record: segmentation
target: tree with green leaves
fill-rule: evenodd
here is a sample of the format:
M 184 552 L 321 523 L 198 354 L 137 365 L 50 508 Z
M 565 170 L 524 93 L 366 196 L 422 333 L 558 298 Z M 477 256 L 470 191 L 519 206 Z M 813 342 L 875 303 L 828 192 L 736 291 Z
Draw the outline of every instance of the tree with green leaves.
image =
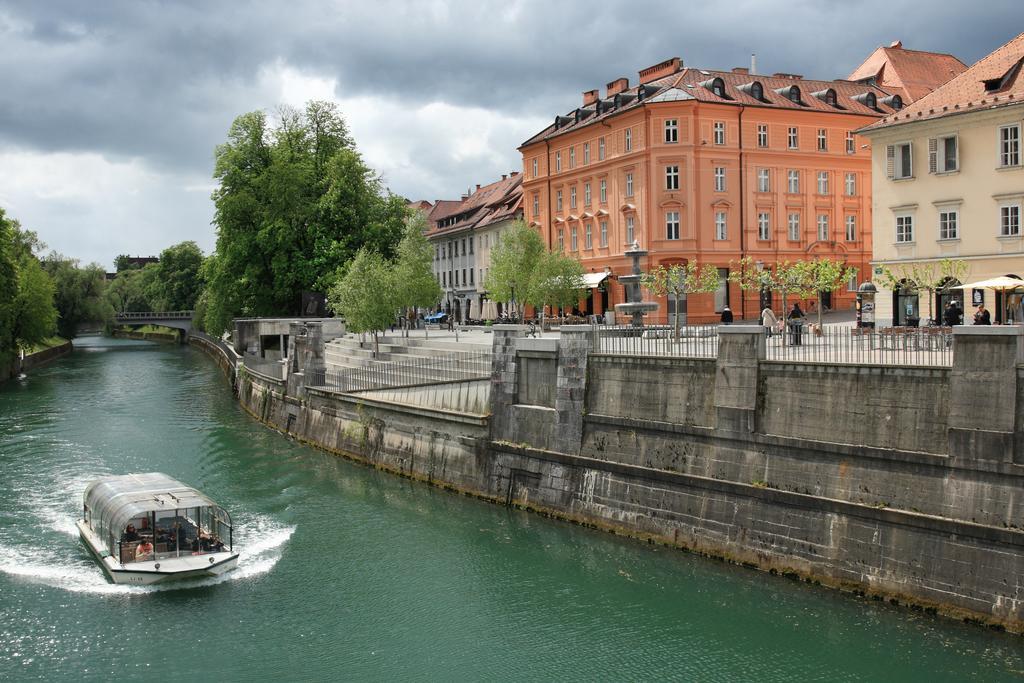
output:
M 846 282 L 857 275 L 857 267 L 848 267 L 842 262 L 826 258 L 820 258 L 812 261 L 803 261 L 806 275 L 806 287 L 812 296 L 818 296 L 817 317 L 817 323 L 820 329 L 822 322 L 823 308 L 821 304 L 822 293 L 838 290 Z
M 541 330 L 543 330 L 545 311 L 545 307 L 562 308 L 576 305 L 584 295 L 586 287 L 582 265 L 575 259 L 558 252 L 545 249 L 538 258 L 525 293 L 523 300 L 535 307 L 541 313 Z
M 396 284 L 394 270 L 386 259 L 376 252 L 362 247 L 344 270 L 334 286 L 328 292 L 328 303 L 332 310 L 344 317 L 348 329 L 354 332 L 372 333 L 374 341 L 374 353 L 379 352 L 379 334 L 393 323 L 398 307 L 395 297 Z
M 13 335 L 17 345 L 23 348 L 28 348 L 52 336 L 56 330 L 57 312 L 54 302 L 56 288 L 54 282 L 43 268 L 39 260 L 33 254 L 24 254 L 18 264 L 18 287 L 14 302 Z
M 156 282 L 157 296 L 154 307 L 160 310 L 193 310 L 203 285 L 201 270 L 203 263 L 203 254 L 195 241 L 186 241 L 167 248 L 161 252 L 159 262 L 156 266 Z
M 261 111 L 237 116 L 229 131 L 227 141 L 216 148 L 214 176 L 220 184 L 213 194 L 217 240 L 215 252 L 202 269 L 207 280 L 206 329 L 216 334 L 230 326 L 231 318 L 240 315 L 258 316 L 300 313 L 302 291 L 325 291 L 337 271 L 364 245 L 390 259 L 403 233 L 406 209 L 404 200 L 385 191 L 377 174 L 364 163 L 335 104 L 310 101 L 302 112 L 282 107 L 273 126 Z
M 398 306 L 406 309 L 414 319 L 417 308 L 433 307 L 442 297 L 442 290 L 433 272 L 434 249 L 430 244 L 425 235 L 428 225 L 425 214 L 419 211 L 409 213 L 405 225 L 405 233 L 397 248 L 397 258 L 394 266 L 395 296 Z
M 0 379 L 5 378 L 13 357 L 15 346 L 14 328 L 15 304 L 18 288 L 17 256 L 15 252 L 15 229 L 12 221 L 5 218 L 4 210 L 0 207 Z
M 521 304 L 530 297 L 529 289 L 534 281 L 534 271 L 542 255 L 545 251 L 545 246 L 539 233 L 521 220 L 516 220 L 510 229 L 502 233 L 499 243 L 490 250 L 490 268 L 485 280 L 484 286 L 492 300 L 509 304 L 515 317 L 521 317 Z
M 67 258 L 55 252 L 52 252 L 42 260 L 43 267 L 53 280 L 56 287 L 55 301 L 58 314 L 57 330 L 60 335 L 69 339 L 75 336 L 79 325 L 84 322 L 103 322 L 109 320 L 113 313 L 111 305 L 105 297 L 105 270 L 95 262 L 82 268 L 76 259 Z
M 708 293 L 716 292 L 720 285 L 717 267 L 710 264 L 699 264 L 693 260 L 667 266 L 661 265 L 642 275 L 641 284 L 656 296 L 672 295 L 675 300 L 675 311 L 674 338 L 679 339 L 681 326 L 681 301 L 687 294 Z
M 891 267 L 883 267 L 882 279 L 891 291 L 900 288 L 913 292 L 927 292 L 927 308 L 929 320 L 938 322 L 936 317 L 939 312 L 933 310 L 933 301 L 936 293 L 943 293 L 960 284 L 968 271 L 969 265 L 964 260 L 947 258 L 939 261 L 918 262 L 907 264 L 901 264 Z

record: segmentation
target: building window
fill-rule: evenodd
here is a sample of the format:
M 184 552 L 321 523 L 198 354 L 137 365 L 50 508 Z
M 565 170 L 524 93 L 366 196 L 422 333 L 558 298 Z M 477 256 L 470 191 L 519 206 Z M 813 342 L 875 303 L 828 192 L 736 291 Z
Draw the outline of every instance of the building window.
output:
M 726 213 L 721 211 L 715 213 L 715 240 L 727 240 L 727 232 Z
M 463 239 L 461 241 L 461 245 L 462 255 L 465 256 L 467 252 L 467 246 L 466 241 L 467 240 Z
M 571 239 L 570 237 L 571 250 L 574 252 L 578 250 L 578 240 L 577 227 L 573 226 L 571 229 Z
M 601 180 L 599 184 L 599 195 L 600 203 L 605 204 L 607 201 L 607 180 Z
M 757 191 L 762 193 L 770 191 L 769 173 L 769 169 L 757 169 Z
M 446 288 L 447 288 L 447 274 L 446 272 L 442 272 L 442 286 Z
M 592 201 L 591 183 L 584 183 L 584 206 L 590 206 Z
M 886 153 L 887 155 L 887 174 L 890 179 L 904 179 L 912 177 L 912 144 L 908 142 L 895 145 L 888 145 Z
M 563 194 L 562 190 L 556 190 L 556 211 L 563 211 Z
M 584 165 L 590 164 L 590 143 L 586 141 L 583 145 L 583 161 Z
M 626 181 L 626 190 L 625 195 L 628 197 L 634 197 L 633 173 L 626 173 L 625 179 Z
M 1000 207 L 1000 236 L 1007 237 L 1016 237 L 1020 236 L 1020 204 L 1005 204 Z
M 556 172 L 560 172 L 562 170 L 561 163 L 561 152 L 556 150 L 555 155 L 555 168 Z
M 713 126 L 714 136 L 714 145 L 725 145 L 725 123 L 721 121 L 716 121 Z
M 958 209 L 944 209 L 939 211 L 939 240 L 951 240 L 959 238 L 958 227 Z
M 852 131 L 847 131 L 846 136 L 846 154 L 855 154 L 855 140 L 854 135 Z
M 758 239 L 763 240 L 770 240 L 770 217 L 768 212 L 758 212 Z
M 913 217 L 909 214 L 896 215 L 896 243 L 910 243 L 914 241 L 913 228 Z
M 470 282 L 468 283 L 471 285 L 475 285 L 474 276 L 475 272 L 473 269 L 469 269 Z
M 627 153 L 632 150 L 632 132 L 631 128 L 626 128 L 624 132 L 624 149 Z
M 999 131 L 1000 143 L 1000 165 L 1003 167 L 1016 166 L 1020 165 L 1020 124 L 1000 127 Z
M 787 174 L 788 186 L 788 192 L 792 194 L 800 193 L 800 172 L 797 170 L 789 170 Z
M 798 131 L 797 127 L 788 127 L 788 149 L 798 149 Z
M 664 139 L 665 143 L 678 143 L 678 123 L 677 119 L 670 119 L 665 121 L 664 126 Z
M 571 169 L 575 167 L 575 147 L 571 146 L 569 149 L 569 168 Z
M 828 214 L 820 214 L 817 216 L 818 238 L 819 241 L 828 241 L 829 237 Z
M 665 213 L 666 219 L 666 239 L 671 240 L 679 240 L 679 211 L 671 211 Z
M 631 215 L 626 217 L 626 240 L 627 244 L 632 244 L 635 240 L 635 217 Z
M 761 148 L 768 148 L 768 128 L 767 124 L 757 124 L 757 145 Z
M 790 240 L 795 241 L 800 241 L 800 213 L 788 213 L 788 235 Z
M 847 292 L 857 292 L 859 287 L 858 286 L 857 273 L 853 272 L 849 277 L 847 284 Z
M 534 178 L 538 177 L 538 161 L 535 157 L 532 161 L 532 177 Z
M 714 167 L 714 189 L 718 192 L 722 192 L 726 191 L 726 171 L 724 167 Z
M 666 166 L 665 170 L 666 190 L 679 190 L 679 166 L 674 165 L 672 166 Z
M 574 184 L 570 189 L 570 209 L 573 209 L 577 208 L 577 192 L 576 187 Z
M 851 197 L 856 196 L 856 173 L 845 173 L 845 191 L 846 195 Z
M 600 247 L 608 247 L 608 224 L 607 220 L 603 220 L 599 222 L 600 228 Z
M 535 217 L 539 216 L 539 195 L 536 193 L 534 193 L 532 199 L 532 215 Z
M 472 237 L 472 235 L 468 240 L 469 250 L 469 254 L 474 254 L 474 241 Z
M 827 129 L 818 129 L 817 134 L 817 147 L 818 151 L 827 151 Z
M 585 241 L 585 249 L 592 249 L 592 224 L 588 221 L 585 225 L 585 233 L 584 237 Z
M 557 234 L 558 236 L 558 246 L 559 252 L 564 252 L 564 229 L 559 229 Z
M 817 191 L 819 195 L 827 195 L 829 191 L 828 183 L 829 179 L 827 171 L 819 171 L 817 174 Z
M 598 160 L 605 160 L 605 138 L 601 137 L 598 141 Z
M 946 173 L 958 170 L 958 139 L 956 135 L 929 139 L 929 173 Z
M 845 235 L 846 241 L 851 242 L 856 241 L 856 216 L 852 215 L 847 215 L 845 219 Z

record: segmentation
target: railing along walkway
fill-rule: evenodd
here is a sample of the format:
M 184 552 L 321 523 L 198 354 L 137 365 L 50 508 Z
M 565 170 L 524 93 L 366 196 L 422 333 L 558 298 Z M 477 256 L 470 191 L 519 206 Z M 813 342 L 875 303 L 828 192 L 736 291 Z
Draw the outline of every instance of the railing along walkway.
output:
M 486 379 L 490 377 L 492 352 L 488 351 L 459 352 L 428 357 L 419 357 L 399 361 L 381 362 L 367 367 L 349 368 L 308 372 L 306 382 L 307 386 L 342 392 L 348 392 L 469 380 Z
M 118 313 L 114 316 L 118 321 L 127 320 L 178 319 L 190 319 L 194 317 L 194 311 L 188 310 L 186 311 L 143 312 L 124 312 Z

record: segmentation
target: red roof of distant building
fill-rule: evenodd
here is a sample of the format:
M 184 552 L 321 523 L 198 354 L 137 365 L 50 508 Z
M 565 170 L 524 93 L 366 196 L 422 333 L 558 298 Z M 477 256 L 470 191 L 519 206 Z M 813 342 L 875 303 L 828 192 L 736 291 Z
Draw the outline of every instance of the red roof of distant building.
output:
M 499 180 L 481 187 L 460 201 L 438 200 L 428 217 L 433 225 L 429 234 L 433 236 L 475 227 L 482 227 L 514 215 L 521 204 L 522 188 L 522 176 L 516 171 Z M 454 217 L 455 221 L 445 221 Z M 448 223 L 440 226 L 442 222 Z
M 954 77 L 964 72 L 968 67 L 956 57 L 948 54 L 906 49 L 897 41 L 890 45 L 877 48 L 847 79 L 851 81 L 863 81 L 870 79 L 877 85 L 891 93 L 899 94 L 907 105 L 928 94 Z
M 923 98 L 865 128 L 870 130 L 917 121 L 994 108 L 1024 102 L 1024 78 L 1022 74 L 1024 59 L 1024 32 L 982 59 L 965 71 Z

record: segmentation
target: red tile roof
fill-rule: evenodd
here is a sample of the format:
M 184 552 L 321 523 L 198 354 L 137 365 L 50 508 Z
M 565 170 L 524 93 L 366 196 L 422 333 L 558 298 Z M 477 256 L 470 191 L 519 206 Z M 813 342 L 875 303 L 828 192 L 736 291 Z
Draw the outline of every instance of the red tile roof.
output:
M 914 121 L 931 119 L 1016 104 L 1024 103 L 1024 78 L 1022 64 L 1024 60 L 1024 32 L 982 59 L 965 71 L 923 98 L 867 127 L 863 130 L 873 130 Z
M 851 81 L 861 81 L 872 78 L 875 84 L 891 93 L 900 94 L 906 105 L 919 99 L 966 70 L 968 66 L 950 54 L 904 49 L 901 42 L 897 41 L 888 46 L 878 47 L 847 79 Z
M 691 100 L 722 104 L 880 117 L 895 110 L 881 101 L 891 94 L 873 85 L 842 80 L 809 80 L 798 76 L 781 74 L 767 75 L 684 68 L 677 72 L 624 91 L 615 97 L 599 100 L 600 114 L 595 105 L 571 111 L 566 117 L 557 117 L 555 122 L 564 119 L 559 126 L 553 124 L 523 143 L 522 147 L 559 136 L 567 132 L 577 130 L 627 111 L 632 111 L 652 101 L 678 101 Z M 761 83 L 764 95 L 760 101 L 741 88 L 756 81 Z M 873 93 L 878 103 L 874 109 L 853 98 L 869 92 Z M 800 92 L 800 103 L 794 102 L 778 91 L 796 86 Z M 836 92 L 836 107 L 815 95 L 830 89 Z M 710 88 L 710 82 L 719 77 L 724 87 L 724 97 L 714 94 Z M 640 99 L 641 89 L 647 89 Z
M 435 209 L 428 217 L 433 226 L 429 233 L 431 237 L 472 228 L 484 226 L 515 215 L 521 206 L 522 192 L 522 176 L 516 172 L 496 182 L 480 187 L 462 201 L 439 200 L 435 205 Z M 454 223 L 439 228 L 440 222 L 453 217 L 457 218 Z

